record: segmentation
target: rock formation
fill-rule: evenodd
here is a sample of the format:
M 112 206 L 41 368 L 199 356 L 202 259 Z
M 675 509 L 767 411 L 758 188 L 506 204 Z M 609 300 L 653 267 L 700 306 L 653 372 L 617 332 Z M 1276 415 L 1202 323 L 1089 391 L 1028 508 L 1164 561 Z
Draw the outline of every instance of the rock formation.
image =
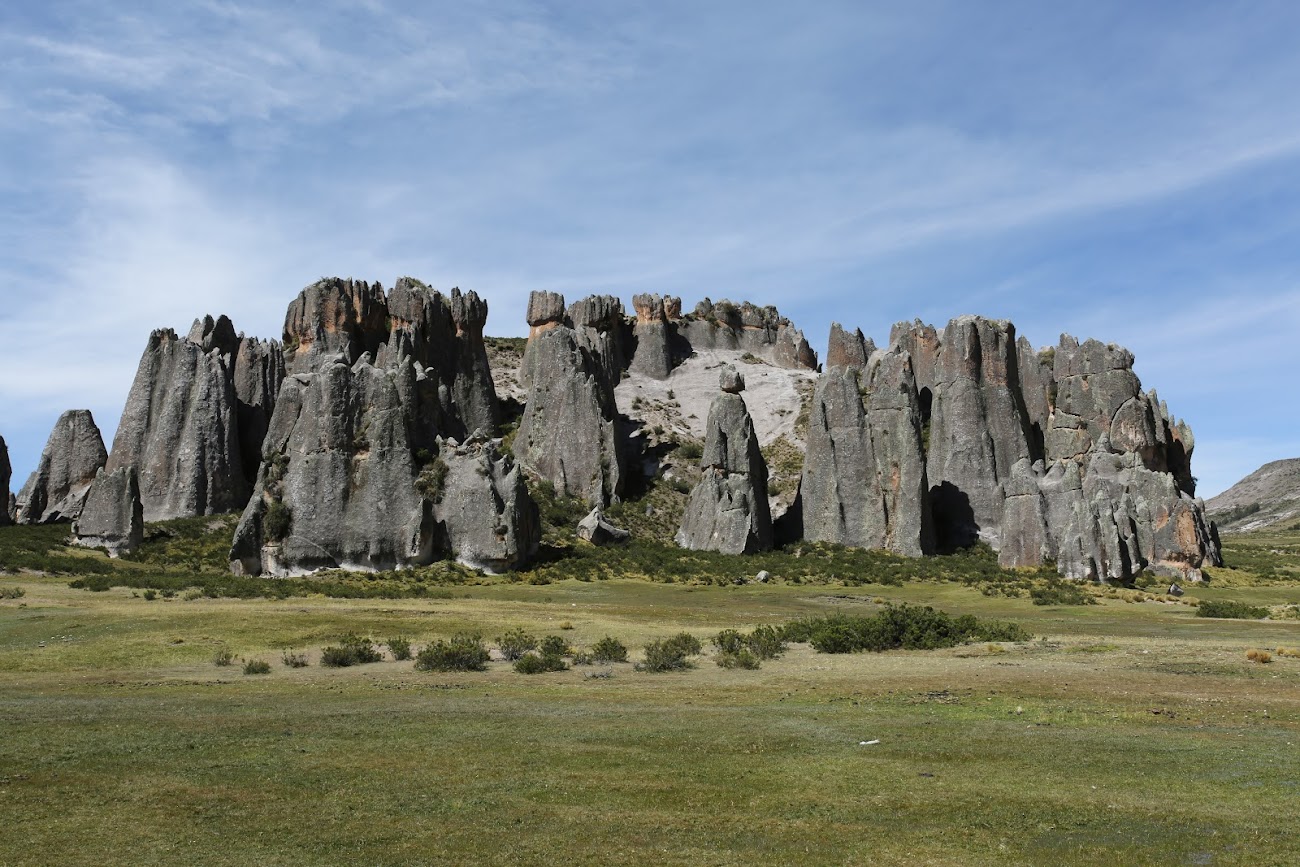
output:
M 134 467 L 125 467 L 110 473 L 101 469 L 89 491 L 83 510 L 73 525 L 74 542 L 85 547 L 104 547 L 113 558 L 132 553 L 138 549 L 143 540 L 144 523 L 143 508 L 137 474 Z
M 529 396 L 514 443 L 514 454 L 526 467 L 554 485 L 557 494 L 580 497 L 593 505 L 603 505 L 618 497 L 622 489 L 625 446 L 617 424 L 617 409 L 613 393 L 618 374 L 612 332 L 585 325 L 529 319 L 533 329 L 524 358 L 525 381 L 530 384 Z M 550 294 L 530 301 L 530 309 L 550 309 Z M 574 306 L 569 312 L 588 313 L 592 308 Z M 579 321 L 602 322 L 599 317 L 587 316 Z
M 851 368 L 861 371 L 866 369 L 869 357 L 876 351 L 875 343 L 864 337 L 859 328 L 852 333 L 847 332 L 838 322 L 834 322 L 831 327 L 825 364 L 826 371 L 835 368 Z
M 287 371 L 295 373 L 308 371 L 321 363 L 332 363 L 341 351 L 351 364 L 366 352 L 373 358 L 389 334 L 389 308 L 382 285 L 334 277 L 322 279 L 303 289 L 288 308 L 283 329 L 283 342 Z
M 801 332 L 787 319 L 781 316 L 775 307 L 759 307 L 748 302 L 738 305 L 726 300 L 715 303 L 706 297 L 695 308 L 690 317 L 684 317 L 678 325 L 679 332 L 692 349 L 721 349 L 748 352 L 780 367 L 816 369 L 817 359 Z
M 657 379 L 667 379 L 674 366 L 673 338 L 676 332 L 675 324 L 670 323 L 664 299 L 658 295 L 642 294 L 633 297 L 636 319 L 634 334 L 636 348 L 631 367 L 633 371 Z M 680 299 L 672 307 L 680 312 Z
M 827 358 L 834 361 L 819 378 L 814 393 L 808 431 L 808 443 L 800 489 L 804 534 L 807 539 L 874 549 L 886 549 L 913 557 L 934 552 L 934 537 L 922 439 L 921 416 L 910 356 L 898 347 L 878 356 L 872 388 L 864 403 L 863 371 L 867 362 L 867 343 L 859 333 L 853 337 L 834 324 Z
M 255 479 L 259 467 L 262 445 L 285 373 L 284 357 L 280 345 L 274 341 L 262 341 L 254 337 L 240 339 L 235 357 L 233 371 L 242 473 L 250 486 Z
M 720 378 L 721 392 L 710 407 L 706 439 L 700 465 L 704 475 L 692 492 L 676 540 L 680 546 L 694 550 L 709 550 L 735 554 L 750 553 L 771 549 L 773 530 L 767 495 L 767 470 L 746 404 L 740 393 L 744 388 L 743 377 L 728 364 L 723 368 Z
M 240 510 L 247 503 L 250 487 L 241 457 L 240 413 L 235 384 L 239 343 L 227 318 L 197 320 L 189 335 L 183 339 L 170 329 L 156 330 L 151 334 L 122 414 L 106 469 L 111 473 L 126 467 L 136 467 L 147 522 Z M 256 427 L 255 412 L 249 416 L 249 436 Z M 256 399 L 256 389 L 250 385 L 249 398 Z M 261 375 L 250 368 L 249 379 Z
M 331 364 L 317 358 L 314 371 L 289 376 L 284 382 L 263 448 L 263 461 L 254 494 L 242 516 L 231 549 L 231 568 L 238 573 L 288 575 L 324 568 L 383 570 L 426 564 L 443 555 L 486 568 L 509 568 L 519 565 L 536 550 L 539 534 L 536 510 L 511 459 L 497 455 L 494 444 L 478 437 L 460 448 L 428 428 L 415 405 L 435 384 L 417 363 L 400 355 L 381 368 L 364 354 L 353 364 L 342 349 Z
M 607 521 L 600 507 L 595 507 L 577 524 L 577 534 L 579 538 L 598 546 L 618 542 L 626 541 L 630 536 L 630 531 L 620 528 Z
M 107 457 L 101 434 L 89 410 L 71 410 L 62 414 L 57 421 L 44 448 L 37 468 L 17 496 L 17 523 L 30 525 L 74 520 L 80 513 L 97 472 L 104 467 Z
M 4 439 L 0 436 L 0 526 L 6 526 L 12 523 L 14 517 L 9 506 L 11 494 L 10 490 L 12 471 L 7 446 Z

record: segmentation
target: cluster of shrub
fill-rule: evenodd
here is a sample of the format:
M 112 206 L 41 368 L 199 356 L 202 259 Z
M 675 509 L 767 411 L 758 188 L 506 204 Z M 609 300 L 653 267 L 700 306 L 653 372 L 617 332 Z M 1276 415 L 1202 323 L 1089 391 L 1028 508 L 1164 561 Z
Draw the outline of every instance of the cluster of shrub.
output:
M 1201 600 L 1197 606 L 1196 616 L 1201 617 L 1237 619 L 1262 619 L 1268 616 L 1269 612 L 1267 608 L 1236 601 L 1226 600 Z
M 841 615 L 805 619 L 786 624 L 781 631 L 786 641 L 810 643 L 817 651 L 825 653 L 878 652 L 895 649 L 926 650 L 952 647 L 969 642 L 1027 641 L 1032 637 L 1023 627 L 1011 622 L 986 620 L 970 615 L 953 616 L 934 608 L 906 605 L 891 605 L 872 615 L 853 616 Z

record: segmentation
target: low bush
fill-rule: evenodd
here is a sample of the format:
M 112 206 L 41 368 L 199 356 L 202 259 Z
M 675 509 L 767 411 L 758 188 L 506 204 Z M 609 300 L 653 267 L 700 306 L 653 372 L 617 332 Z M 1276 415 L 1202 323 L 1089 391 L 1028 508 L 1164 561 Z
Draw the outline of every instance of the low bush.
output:
M 758 660 L 775 659 L 785 651 L 786 647 L 781 631 L 771 626 L 764 625 L 756 628 L 747 635 L 733 629 L 724 630 L 711 640 L 723 656 L 738 655 L 743 651 Z
M 286 667 L 295 668 L 303 668 L 309 665 L 308 659 L 304 653 L 287 650 L 282 654 L 282 662 Z
M 522 629 L 512 629 L 508 632 L 497 638 L 497 645 L 500 649 L 500 653 L 508 662 L 512 662 L 523 657 L 530 650 L 537 650 L 537 638 L 527 633 Z
M 1045 606 L 1052 605 L 1077 606 L 1097 604 L 1097 600 L 1084 588 L 1078 584 L 1064 581 L 1054 580 L 1044 585 L 1030 589 L 1029 594 L 1034 605 Z
M 1300 658 L 1300 648 L 1290 647 L 1278 647 L 1276 652 L 1279 657 L 1283 657 Z
M 292 512 L 281 500 L 272 500 L 268 506 L 263 517 L 263 527 L 267 539 L 273 542 L 280 542 L 288 538 L 291 532 L 292 522 Z
M 156 591 L 152 589 L 146 589 L 143 594 L 143 598 L 147 601 L 154 601 L 158 595 Z
M 19 586 L 6 586 L 0 588 L 0 599 L 18 599 L 25 597 L 25 589 Z
M 567 670 L 568 666 L 563 657 L 551 654 L 540 654 L 531 652 L 522 656 L 515 662 L 514 667 L 517 672 L 525 674 L 536 674 L 540 673 Z
M 1246 656 L 1248 660 L 1263 664 L 1272 663 L 1272 655 L 1267 651 L 1255 649 L 1247 650 Z
M 440 640 L 429 645 L 419 652 L 416 658 L 415 666 L 416 670 L 445 672 L 456 671 L 484 671 L 491 656 L 481 637 L 475 634 L 460 633 L 454 636 L 448 641 Z
M 546 636 L 537 647 L 542 656 L 549 656 L 562 657 L 572 655 L 572 649 L 563 638 L 556 636 Z
M 878 652 L 894 649 L 924 650 L 951 647 L 973 641 L 1025 641 L 1031 637 L 1026 630 L 1014 623 L 982 620 L 971 615 L 953 616 L 933 608 L 909 605 L 891 605 L 874 615 L 853 617 L 841 616 L 808 619 L 788 624 L 782 629 L 782 637 L 791 641 L 806 641 L 821 653 Z
M 350 633 L 342 637 L 339 645 L 326 647 L 322 650 L 321 664 L 327 667 L 348 667 L 361 664 L 374 663 L 382 660 L 382 655 L 369 638 L 363 638 Z
M 224 667 L 232 665 L 234 661 L 233 653 L 228 648 L 221 648 L 214 653 L 213 664 L 219 667 Z
M 1262 619 L 1268 615 L 1268 611 L 1265 607 L 1254 606 L 1241 602 L 1226 600 L 1201 600 L 1197 608 L 1196 616 L 1232 619 Z
M 390 652 L 395 660 L 400 661 L 411 660 L 413 655 L 411 643 L 407 638 L 398 637 L 389 639 L 386 643 Z
M 636 664 L 636 670 L 656 673 L 674 671 L 680 671 L 695 667 L 688 657 L 698 655 L 703 649 L 698 639 L 688 633 L 681 633 L 670 638 L 653 641 L 645 646 L 643 662 Z
M 263 660 L 258 660 L 252 659 L 246 661 L 243 670 L 244 675 L 256 675 L 269 674 L 271 670 L 270 664 Z
M 594 644 L 591 649 L 591 656 L 594 661 L 604 663 L 613 663 L 628 662 L 628 650 L 622 642 L 610 636 L 605 636 Z
M 728 669 L 738 669 L 755 670 L 761 667 L 759 658 L 746 647 L 742 646 L 737 650 L 720 654 L 717 659 L 717 664 L 721 667 Z

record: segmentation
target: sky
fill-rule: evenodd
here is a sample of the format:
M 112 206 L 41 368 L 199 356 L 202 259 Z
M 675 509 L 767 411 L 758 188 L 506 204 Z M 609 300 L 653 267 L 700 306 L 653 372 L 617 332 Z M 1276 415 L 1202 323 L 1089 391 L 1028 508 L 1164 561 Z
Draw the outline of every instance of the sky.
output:
M 9 443 L 16 489 L 35 466 L 54 419 L 66 408 L 91 408 L 109 444 L 149 331 L 224 312 L 245 333 L 278 338 L 286 306 L 302 287 L 327 274 L 392 282 L 409 274 L 440 288 L 474 289 L 490 301 L 489 334 L 522 335 L 528 292 L 680 294 L 688 309 L 704 296 L 778 305 L 821 352 L 832 320 L 860 328 L 883 346 L 893 322 L 918 318 L 938 325 L 965 313 L 1010 319 L 1037 346 L 1055 344 L 1062 332 L 1124 344 L 1136 354 L 1138 375 L 1196 430 L 1193 470 L 1208 497 L 1270 460 L 1300 456 L 1300 411 L 1291 397 L 1300 354 L 1300 81 L 1300 3 L 910 0 L 906 2 L 455 1 L 171 2 L 11 0 L 0 7 L 0 433 Z

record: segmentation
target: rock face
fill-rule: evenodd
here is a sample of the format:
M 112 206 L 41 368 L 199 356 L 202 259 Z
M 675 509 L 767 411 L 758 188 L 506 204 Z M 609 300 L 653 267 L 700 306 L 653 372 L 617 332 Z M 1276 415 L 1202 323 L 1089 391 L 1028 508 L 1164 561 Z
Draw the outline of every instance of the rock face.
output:
M 626 541 L 630 536 L 630 531 L 620 528 L 607 521 L 600 507 L 594 507 L 591 512 L 580 521 L 577 527 L 577 537 L 598 546 L 618 542 Z
M 240 339 L 236 352 L 233 370 L 242 475 L 251 484 L 255 480 L 260 460 L 262 445 L 285 373 L 284 357 L 280 345 L 273 341 L 262 341 L 255 337 Z
M 524 356 L 525 381 L 531 384 L 529 396 L 514 443 L 514 453 L 522 464 L 554 485 L 558 494 L 579 497 L 594 505 L 603 505 L 618 497 L 622 488 L 625 445 L 617 424 L 617 410 L 613 390 L 618 378 L 617 351 L 611 331 L 601 331 L 592 326 L 551 323 L 549 328 L 534 331 Z M 530 301 L 530 309 L 546 307 L 548 299 Z M 589 317 L 582 321 L 603 321 L 599 318 Z
M 17 496 L 17 523 L 30 525 L 74 520 L 80 513 L 97 472 L 104 467 L 107 456 L 101 434 L 89 410 L 72 410 L 62 414 L 56 423 L 43 451 L 37 468 Z
M 6 526 L 12 523 L 14 517 L 9 506 L 11 494 L 10 490 L 12 471 L 7 446 L 4 439 L 0 436 L 0 526 Z
M 288 372 L 307 372 L 322 363 L 332 363 L 341 351 L 352 363 L 365 352 L 374 357 L 389 333 L 389 313 L 387 299 L 381 284 L 334 277 L 322 279 L 303 289 L 288 308 L 283 329 L 283 342 Z
M 343 350 L 330 364 L 317 359 L 315 370 L 286 378 L 266 438 L 257 486 L 237 528 L 230 559 L 235 573 L 289 575 L 324 568 L 383 570 L 427 564 L 439 556 L 452 556 L 480 567 L 507 568 L 520 564 L 536 550 L 539 536 L 537 512 L 512 461 L 497 454 L 494 445 L 481 437 L 461 447 L 438 436 L 419 407 L 440 388 L 423 367 L 399 352 L 385 367 L 376 366 L 367 354 L 350 364 Z
M 635 295 L 632 302 L 636 312 L 634 331 L 636 351 L 630 368 L 634 371 L 656 379 L 667 379 L 674 366 L 673 338 L 676 334 L 675 324 L 669 322 L 664 299 L 657 295 Z M 675 309 L 680 310 L 680 300 L 676 299 Z
M 710 410 L 706 440 L 700 466 L 705 473 L 691 494 L 676 541 L 680 546 L 694 550 L 708 550 L 737 554 L 769 550 L 772 545 L 772 524 L 767 495 L 767 470 L 744 399 L 738 392 L 743 389 L 743 380 L 734 368 L 726 366 L 721 375 L 722 393 L 716 398 Z
M 781 316 L 775 307 L 759 307 L 748 302 L 738 305 L 726 300 L 715 303 L 706 297 L 695 308 L 691 316 L 678 322 L 678 332 L 690 349 L 727 349 L 748 352 L 780 367 L 816 369 L 817 359 L 801 332 L 787 319 Z
M 240 346 L 226 317 L 214 321 L 210 318 L 198 321 L 185 339 L 169 328 L 152 332 L 121 417 L 107 466 L 110 473 L 126 467 L 137 468 L 146 521 L 154 521 L 227 512 L 244 507 L 250 488 L 241 454 L 240 406 L 235 384 Z M 257 415 L 250 402 L 246 429 L 250 438 L 255 438 Z M 251 366 L 246 371 L 250 380 L 249 401 L 260 399 L 250 381 L 263 375 Z M 249 347 L 249 353 L 260 352 L 268 356 L 266 367 L 277 367 L 274 350 Z M 264 378 L 273 381 L 275 374 L 268 372 Z M 261 397 L 264 402 L 273 398 L 268 394 Z
M 859 333 L 855 340 L 833 325 L 829 358 L 839 362 L 826 370 L 818 380 L 809 421 L 808 444 L 800 489 L 804 535 L 809 539 L 918 556 L 934 552 L 934 535 L 922 440 L 922 423 L 910 355 L 897 347 L 878 358 L 873 387 L 864 402 L 863 369 L 866 363 L 865 342 Z
M 143 540 L 144 523 L 143 508 L 137 474 L 133 467 L 125 467 L 110 473 L 100 470 L 90 489 L 83 509 L 73 526 L 74 542 L 85 547 L 105 547 L 113 558 L 132 553 L 138 549 Z

